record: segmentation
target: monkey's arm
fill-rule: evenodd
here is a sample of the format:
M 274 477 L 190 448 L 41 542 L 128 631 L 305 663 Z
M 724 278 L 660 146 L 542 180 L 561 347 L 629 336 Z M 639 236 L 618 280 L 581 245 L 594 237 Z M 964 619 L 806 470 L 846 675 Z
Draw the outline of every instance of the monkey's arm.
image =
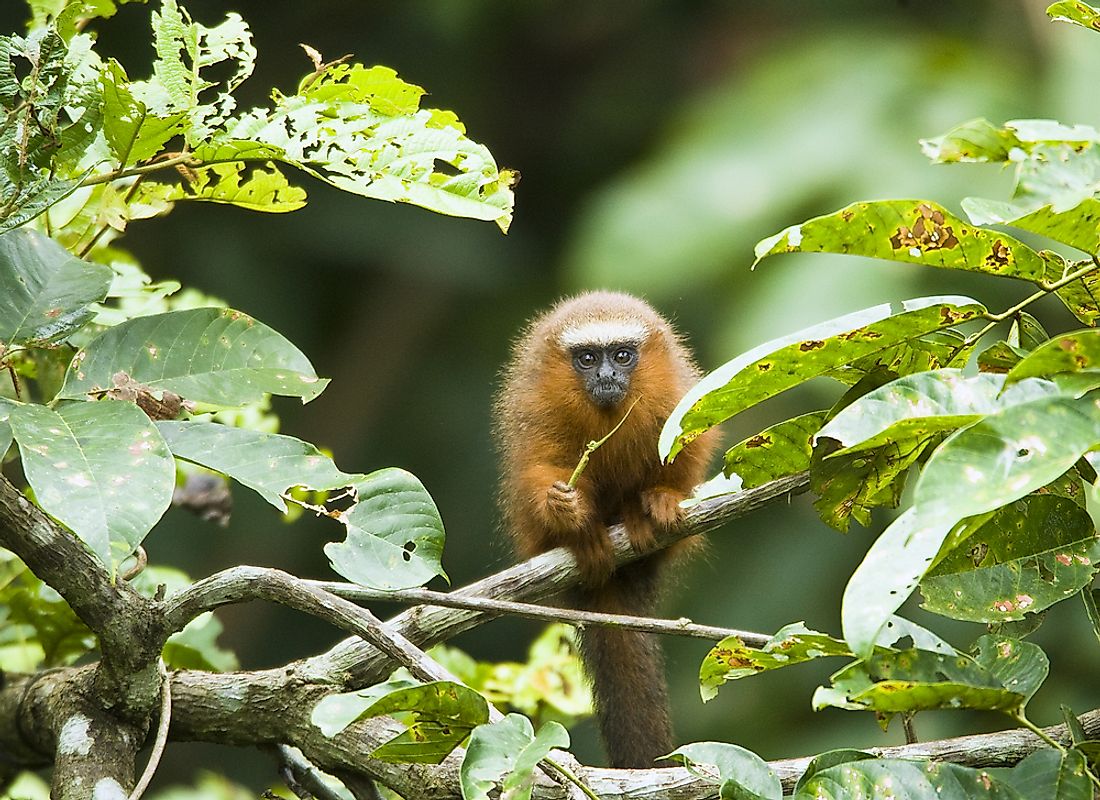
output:
M 614 555 L 610 538 L 596 511 L 591 484 L 582 477 L 575 488 L 567 485 L 573 470 L 545 464 L 527 466 L 519 475 L 517 501 L 513 509 L 513 529 L 521 555 L 529 556 L 560 546 L 566 546 L 572 551 L 583 574 L 583 581 L 591 585 L 602 583 L 614 569 Z

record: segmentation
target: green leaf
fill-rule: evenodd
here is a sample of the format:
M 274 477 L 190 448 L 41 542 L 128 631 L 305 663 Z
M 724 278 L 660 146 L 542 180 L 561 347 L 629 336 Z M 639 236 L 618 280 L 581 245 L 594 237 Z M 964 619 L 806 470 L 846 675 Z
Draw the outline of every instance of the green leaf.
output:
M 796 784 L 793 796 L 800 796 L 804 785 L 818 773 L 839 765 L 862 760 L 875 759 L 874 755 L 863 751 L 848 749 L 838 749 L 825 752 L 813 758 Z
M 1100 641 L 1100 589 L 1089 588 L 1081 593 L 1082 599 L 1086 609 L 1086 613 L 1094 633 L 1098 641 Z
M 422 89 L 402 81 L 390 68 L 340 64 L 329 68 L 295 96 L 277 96 L 273 108 L 252 110 L 227 127 L 226 140 L 249 140 L 273 146 L 285 155 L 278 158 L 346 191 L 381 200 L 414 204 L 444 214 L 494 221 L 506 232 L 512 217 L 514 173 L 499 169 L 488 149 L 466 137 L 453 115 L 417 108 Z
M 317 491 L 337 489 L 365 479 L 364 475 L 345 473 L 336 468 L 332 460 L 311 444 L 289 436 L 273 434 L 201 421 L 161 421 L 156 425 L 175 456 L 224 474 L 257 492 L 269 503 L 285 513 L 287 508 L 284 496 L 295 486 Z
M 1044 262 L 1035 251 L 1013 237 L 969 225 L 933 202 L 916 200 L 891 200 L 855 203 L 835 213 L 815 218 L 787 229 L 758 243 L 755 250 L 757 262 L 771 255 L 792 252 L 821 252 L 840 253 L 1018 278 L 1033 281 L 1041 280 Z
M 1068 22 L 1095 31 L 1100 31 L 1100 10 L 1081 0 L 1061 0 L 1050 5 L 1046 10 L 1047 15 L 1054 21 Z
M 1072 500 L 1050 495 L 1032 495 L 998 510 L 991 519 L 966 538 L 964 546 L 952 550 L 921 579 L 920 587 L 926 609 L 948 617 L 977 622 L 995 623 L 1022 619 L 1026 613 L 1036 613 L 1075 594 L 1090 583 L 1100 565 L 1100 542 L 1089 515 Z
M 113 378 L 119 371 L 153 390 L 167 389 L 191 401 L 229 408 L 260 400 L 266 393 L 299 397 L 307 403 L 322 392 L 329 380 L 318 378 L 306 356 L 277 332 L 241 312 L 222 308 L 197 308 L 131 319 L 102 333 L 74 357 L 59 397 L 77 400 L 113 387 Z
M 780 477 L 797 473 L 809 469 L 812 440 L 827 416 L 828 411 L 819 411 L 802 415 L 774 425 L 739 443 L 726 452 L 724 460 L 724 472 L 727 477 L 735 473 L 741 478 L 743 488 L 753 488 Z
M 90 304 L 105 299 L 113 274 L 109 268 L 77 259 L 50 239 L 34 231 L 19 230 L 0 235 L 0 345 L 22 344 L 33 346 L 57 341 L 64 338 L 87 323 L 95 315 Z
M 0 209 L 0 234 L 5 234 L 23 225 L 41 214 L 74 192 L 80 185 L 81 179 L 66 179 L 47 176 L 31 177 L 18 184 L 14 184 L 5 178 L 0 169 L 0 195 L 6 199 Z
M 803 784 L 794 796 L 795 800 L 849 800 L 856 797 L 876 798 L 903 797 L 907 800 L 1039 800 L 1035 797 L 1019 794 L 1007 784 L 1000 781 L 987 770 L 973 769 L 940 761 L 923 762 L 897 759 L 868 759 L 864 760 L 851 760 L 818 772 Z
M 1004 783 L 1016 789 L 1022 798 L 1060 800 L 1093 800 L 1094 792 L 1088 776 L 1085 755 L 1075 750 L 1063 752 L 1052 749 L 1043 749 L 1032 753 L 1010 770 L 1002 771 L 998 776 Z
M 825 458 L 834 458 L 841 453 L 862 451 L 891 446 L 905 451 L 937 435 L 948 433 L 1000 410 L 1044 397 L 1057 397 L 1064 394 L 1050 381 L 1033 380 L 1007 388 L 1005 375 L 983 373 L 969 377 L 960 370 L 946 369 L 902 377 L 868 393 L 843 409 L 818 432 L 815 440 L 834 439 L 843 447 Z
M 783 794 L 781 784 L 773 771 L 764 760 L 754 753 L 737 745 L 715 742 L 699 742 L 682 746 L 665 757 L 680 762 L 692 775 L 718 787 L 718 796 L 724 800 L 781 800 Z
M 170 505 L 175 479 L 174 463 L 168 448 L 149 418 L 135 405 L 112 399 L 93 403 L 63 404 L 57 411 L 38 405 L 22 405 L 12 410 L 8 420 L 20 449 L 24 472 L 42 508 L 73 531 L 109 568 L 131 554 Z
M 851 652 L 845 643 L 827 635 L 806 628 L 804 623 L 798 622 L 782 627 L 763 648 L 747 647 L 738 636 L 727 637 L 714 646 L 705 657 L 700 667 L 699 680 L 702 699 L 705 703 L 716 696 L 718 687 L 727 682 L 818 658 L 832 656 L 852 656 Z
M 265 169 L 256 167 L 245 176 L 245 164 L 236 162 L 202 167 L 192 170 L 187 181 L 175 186 L 167 195 L 167 200 L 200 200 L 233 205 L 260 212 L 283 213 L 298 210 L 306 204 L 306 191 L 290 184 L 285 176 L 275 165 L 268 162 Z
M 949 296 L 922 298 L 901 303 L 879 305 L 822 323 L 756 347 L 707 375 L 687 393 L 674 410 L 662 429 L 659 446 L 661 456 L 669 461 L 688 443 L 713 426 L 758 403 L 803 382 L 869 355 L 936 330 L 940 330 L 981 315 L 985 308 L 969 298 Z
M 1044 652 L 1037 645 L 1001 635 L 983 635 L 975 642 L 979 651 L 974 661 L 985 669 L 1007 689 L 1023 695 L 1025 704 L 1042 685 L 1049 673 L 1049 662 Z
M 389 762 L 439 764 L 478 726 L 486 722 L 489 716 L 488 705 L 482 696 L 468 687 L 447 681 L 418 684 L 399 679 L 355 692 L 330 695 L 322 699 L 313 710 L 310 721 L 328 737 L 334 736 L 356 721 L 382 715 L 400 716 L 409 722 L 408 730 L 380 746 L 371 755 Z
M 1100 272 L 1093 271 L 1055 290 L 1056 296 L 1078 320 L 1087 325 L 1094 326 L 1100 314 Z M 1058 254 L 1045 250 L 1041 252 L 1048 263 L 1047 282 L 1053 283 L 1093 262 L 1089 261 L 1068 261 Z M 1098 237 L 1088 252 L 1100 252 L 1100 237 Z M 1072 225 L 1072 230 L 1082 230 L 1088 227 L 1076 222 Z M 1100 221 L 1100 201 L 1098 199 L 1096 219 Z
M 1008 373 L 1006 384 L 1013 384 L 1026 378 L 1037 377 L 1049 378 L 1055 375 L 1085 371 L 1095 372 L 1100 370 L 1100 330 L 1083 330 L 1055 337 L 1039 347 L 1026 357 Z
M 543 725 L 536 735 L 528 718 L 516 714 L 509 714 L 497 722 L 478 727 L 473 733 L 460 769 L 460 787 L 464 800 L 488 800 L 490 791 L 496 786 L 500 786 L 500 797 L 510 800 L 529 800 L 535 783 L 535 767 L 552 749 L 569 747 L 569 735 L 561 725 L 552 721 Z
M 160 152 L 168 141 L 181 132 L 186 114 L 182 111 L 163 117 L 153 116 L 145 104 L 135 98 L 129 87 L 129 81 L 123 68 L 116 60 L 110 59 L 101 73 L 101 80 L 103 96 L 103 132 L 114 156 L 122 167 L 147 160 Z
M 1080 398 L 1046 397 L 1006 408 L 952 435 L 934 452 L 922 472 L 914 493 L 914 506 L 925 511 L 933 509 L 936 516 L 948 518 L 952 521 L 994 510 L 1054 481 L 1100 441 L 1100 392 L 1093 391 Z
M 998 162 L 1005 162 L 1009 160 L 1014 148 L 1019 148 L 1022 144 L 1010 126 L 999 127 L 981 118 L 960 124 L 941 136 L 920 141 L 922 152 L 935 163 Z
M 374 472 L 352 484 L 358 502 L 340 517 L 349 534 L 343 543 L 328 543 L 324 549 L 335 571 L 360 585 L 389 590 L 420 586 L 437 575 L 446 578 L 440 562 L 445 536 L 442 521 L 432 498 L 417 478 L 404 470 L 389 468 Z
M 1007 689 L 1000 678 L 975 660 L 960 654 L 952 656 L 921 650 L 878 651 L 869 658 L 849 665 L 832 676 L 830 689 L 819 689 L 814 696 L 814 708 L 837 707 L 852 710 L 869 710 L 877 712 L 887 723 L 893 714 L 941 708 L 965 708 L 1014 712 L 1021 708 L 1028 698 L 1025 692 Z M 1019 677 L 1012 673 L 1012 679 Z
M 168 669 L 184 669 L 217 672 L 227 672 L 239 669 L 239 663 L 235 654 L 219 645 L 217 639 L 223 631 L 223 625 L 211 612 L 207 612 L 190 621 L 183 629 L 169 637 L 162 652 L 162 656 Z

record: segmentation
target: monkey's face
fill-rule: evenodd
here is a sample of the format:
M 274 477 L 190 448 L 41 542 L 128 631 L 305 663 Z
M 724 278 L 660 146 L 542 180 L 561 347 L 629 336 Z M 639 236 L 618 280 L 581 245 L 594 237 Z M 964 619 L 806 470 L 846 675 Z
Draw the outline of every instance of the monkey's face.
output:
M 586 392 L 595 405 L 601 408 L 611 408 L 619 404 L 625 397 L 629 389 L 631 376 L 640 359 L 637 344 L 625 342 L 606 345 L 583 345 L 572 348 L 571 352 L 573 369 L 580 377 Z

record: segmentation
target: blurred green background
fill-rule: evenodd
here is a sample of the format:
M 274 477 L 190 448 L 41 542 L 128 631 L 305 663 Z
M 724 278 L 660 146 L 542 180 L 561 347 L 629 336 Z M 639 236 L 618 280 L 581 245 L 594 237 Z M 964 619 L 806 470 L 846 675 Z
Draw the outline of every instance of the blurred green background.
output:
M 620 0 L 612 2 L 457 0 L 263 2 L 259 0 L 189 0 L 192 16 L 211 25 L 232 9 L 251 23 L 260 55 L 256 73 L 239 93 L 243 106 L 263 103 L 271 86 L 290 89 L 311 66 L 296 44 L 304 40 L 332 59 L 350 51 L 361 62 L 386 64 L 431 93 L 425 104 L 453 109 L 502 165 L 520 170 L 515 221 L 507 237 L 492 225 L 358 199 L 302 177 L 311 197 L 305 210 L 284 216 L 184 203 L 167 219 L 135 223 L 124 240 L 155 279 L 175 277 L 267 322 L 300 346 L 333 385 L 306 407 L 279 401 L 283 431 L 331 449 L 345 471 L 401 466 L 421 477 L 441 509 L 449 533 L 443 563 L 457 586 L 509 563 L 494 509 L 495 470 L 489 408 L 501 363 L 524 320 L 565 293 L 599 287 L 637 291 L 675 319 L 708 370 L 764 340 L 867 305 L 926 294 L 969 293 L 996 308 L 1023 297 L 1025 289 L 984 279 L 858 259 L 795 255 L 770 260 L 751 273 L 752 244 L 788 225 L 859 199 L 931 197 L 954 209 L 964 195 L 1005 196 L 1011 177 L 993 167 L 932 167 L 916 142 L 970 118 L 1052 117 L 1097 125 L 1100 38 L 1044 18 L 1045 0 L 742 0 Z M 836 634 L 844 582 L 880 528 L 839 535 L 818 522 L 804 497 L 713 534 L 709 555 L 678 575 L 666 611 L 698 621 L 769 632 L 795 619 Z M 700 703 L 695 676 L 706 642 L 667 640 L 678 738 L 737 742 L 769 758 L 899 742 L 899 730 L 883 735 L 869 715 L 810 711 L 810 694 L 840 662 L 815 663 L 727 686 L 706 707 Z M 277 566 L 308 577 L 333 578 L 320 547 L 341 534 L 336 525 L 305 519 L 288 527 L 254 494 L 238 490 L 232 524 L 221 530 L 174 511 L 146 542 L 153 561 L 181 566 L 196 577 L 239 563 Z M 1036 721 L 1055 723 L 1059 701 L 1081 710 L 1099 705 L 1097 649 L 1078 603 L 1056 607 L 1035 639 L 1052 654 L 1054 676 L 1032 704 Z M 245 667 L 266 667 L 325 648 L 340 636 L 307 618 L 256 603 L 220 614 Z M 273 778 L 268 756 L 191 745 L 171 747 L 158 781 L 184 780 L 195 765 L 211 766 L 259 789 Z M 128 6 L 99 26 L 102 53 L 118 56 L 135 78 L 149 71 L 148 7 Z M 730 445 L 778 419 L 829 405 L 840 393 L 839 384 L 814 383 L 727 424 Z M 538 629 L 532 622 L 502 619 L 455 641 L 481 660 L 520 659 Z M 924 739 L 1005 726 L 999 717 L 939 713 L 917 719 Z M 908 607 L 913 616 L 963 646 L 983 630 L 945 622 Z M 591 722 L 574 730 L 575 752 L 584 762 L 601 760 Z M 0 24 L 13 31 L 25 16 L 20 0 L 2 0 Z M 1053 328 L 1073 327 L 1070 316 L 1049 303 L 1038 313 Z

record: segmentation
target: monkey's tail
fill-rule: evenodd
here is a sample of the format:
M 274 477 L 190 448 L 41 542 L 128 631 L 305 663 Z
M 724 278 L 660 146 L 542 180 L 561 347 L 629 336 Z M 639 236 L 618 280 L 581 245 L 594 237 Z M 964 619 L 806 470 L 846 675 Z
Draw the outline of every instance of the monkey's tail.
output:
M 581 654 L 593 686 L 598 722 L 611 765 L 618 768 L 651 768 L 655 760 L 673 750 L 669 705 L 663 655 L 657 637 L 651 634 L 599 626 L 588 626 L 581 634 Z M 651 615 L 658 598 L 658 559 L 651 557 L 620 567 L 606 584 L 596 589 L 581 589 L 577 600 L 583 608 L 600 612 L 633 615 Z

